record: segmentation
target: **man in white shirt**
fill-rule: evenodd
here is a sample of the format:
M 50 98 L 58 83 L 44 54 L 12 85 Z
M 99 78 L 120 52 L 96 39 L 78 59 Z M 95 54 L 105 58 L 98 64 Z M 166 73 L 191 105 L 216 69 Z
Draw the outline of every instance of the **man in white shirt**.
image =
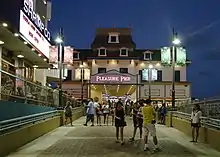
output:
M 192 141 L 189 142 L 196 142 L 198 141 L 199 133 L 199 128 L 201 127 L 201 123 L 200 120 L 201 122 L 202 113 L 199 105 L 197 103 L 194 108 L 191 115 L 191 119 L 192 135 Z M 196 133 L 196 138 L 195 135 L 195 131 Z

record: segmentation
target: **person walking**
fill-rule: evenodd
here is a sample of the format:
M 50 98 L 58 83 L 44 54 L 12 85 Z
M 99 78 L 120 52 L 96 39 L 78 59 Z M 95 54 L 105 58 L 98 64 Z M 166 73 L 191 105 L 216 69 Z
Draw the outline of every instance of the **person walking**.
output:
M 143 100 L 139 100 L 141 101 L 134 103 L 132 111 L 133 123 L 134 128 L 133 133 L 133 135 L 131 139 L 130 140 L 132 143 L 135 139 L 136 133 L 138 128 L 139 128 L 140 134 L 140 138 L 142 138 L 142 134 L 143 120 L 142 110 L 143 104 Z
M 72 107 L 70 101 L 67 101 L 66 105 L 64 109 L 65 117 L 65 125 L 67 125 L 67 122 L 69 118 L 70 120 L 71 126 L 73 126 L 72 123 Z
M 91 119 L 92 125 L 90 126 L 94 126 L 94 122 L 95 108 L 94 103 L 92 98 L 90 98 L 89 101 L 87 108 L 86 115 L 87 115 L 86 122 L 84 125 L 85 126 L 87 126 L 87 124 Z
M 196 142 L 198 141 L 199 133 L 199 129 L 201 126 L 201 121 L 202 113 L 199 105 L 197 104 L 194 108 L 191 114 L 191 119 L 192 135 L 192 141 L 189 142 Z M 196 133 L 196 138 L 195 135 L 195 131 Z
M 96 97 L 94 99 L 94 104 L 96 112 L 97 121 L 97 125 L 101 126 L 101 122 L 102 108 L 100 103 L 98 103 L 99 99 L 100 98 Z
M 120 99 L 119 100 L 116 104 L 115 111 L 115 119 L 116 135 L 116 143 L 121 143 L 121 145 L 124 145 L 124 127 L 127 125 L 125 119 L 125 113 L 124 109 L 123 104 Z M 120 133 L 120 140 L 119 137 L 119 131 Z
M 156 129 L 155 125 L 156 121 L 155 122 L 156 113 L 153 106 L 151 104 L 151 100 L 149 99 L 148 98 L 145 102 L 144 106 L 142 108 L 143 121 L 144 133 L 144 151 L 145 151 L 149 150 L 148 145 L 148 138 L 149 134 L 153 137 L 154 149 L 154 151 L 158 151 L 159 150 L 158 145 L 158 140 L 156 134 Z

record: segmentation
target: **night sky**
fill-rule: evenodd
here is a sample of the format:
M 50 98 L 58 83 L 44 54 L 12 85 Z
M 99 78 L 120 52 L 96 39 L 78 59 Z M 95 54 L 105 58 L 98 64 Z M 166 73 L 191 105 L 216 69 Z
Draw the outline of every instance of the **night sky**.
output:
M 50 23 L 50 29 L 55 37 L 60 27 L 64 27 L 65 44 L 73 46 L 76 48 L 89 48 L 94 38 L 96 28 L 99 27 L 122 27 L 126 27 L 131 26 L 133 30 L 133 38 L 137 45 L 137 48 L 147 48 L 156 49 L 162 46 L 169 46 L 171 43 L 172 28 L 174 27 L 182 41 L 182 45 L 186 47 L 188 57 L 192 62 L 187 71 L 187 77 L 188 81 L 192 82 L 192 97 L 207 97 L 220 95 L 220 85 L 218 82 L 220 79 L 220 71 L 219 67 L 220 61 L 220 0 L 52 0 L 53 4 L 52 19 Z

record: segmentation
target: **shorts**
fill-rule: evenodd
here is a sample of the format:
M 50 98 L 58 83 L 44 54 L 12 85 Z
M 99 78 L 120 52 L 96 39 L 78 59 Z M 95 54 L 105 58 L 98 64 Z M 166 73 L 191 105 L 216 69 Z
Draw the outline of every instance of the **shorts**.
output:
M 191 127 L 199 128 L 200 127 L 199 123 L 191 123 Z
M 149 135 L 149 132 L 151 136 L 154 137 L 156 136 L 156 128 L 154 124 L 146 124 L 148 125 L 144 125 L 143 129 L 144 127 L 144 135 L 147 136 Z

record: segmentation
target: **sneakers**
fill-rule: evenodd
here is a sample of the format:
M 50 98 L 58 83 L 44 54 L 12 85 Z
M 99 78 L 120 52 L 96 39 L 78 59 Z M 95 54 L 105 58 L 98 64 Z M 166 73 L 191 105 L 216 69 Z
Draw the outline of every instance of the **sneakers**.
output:
M 130 138 L 129 141 L 130 142 L 134 142 L 134 138 Z

